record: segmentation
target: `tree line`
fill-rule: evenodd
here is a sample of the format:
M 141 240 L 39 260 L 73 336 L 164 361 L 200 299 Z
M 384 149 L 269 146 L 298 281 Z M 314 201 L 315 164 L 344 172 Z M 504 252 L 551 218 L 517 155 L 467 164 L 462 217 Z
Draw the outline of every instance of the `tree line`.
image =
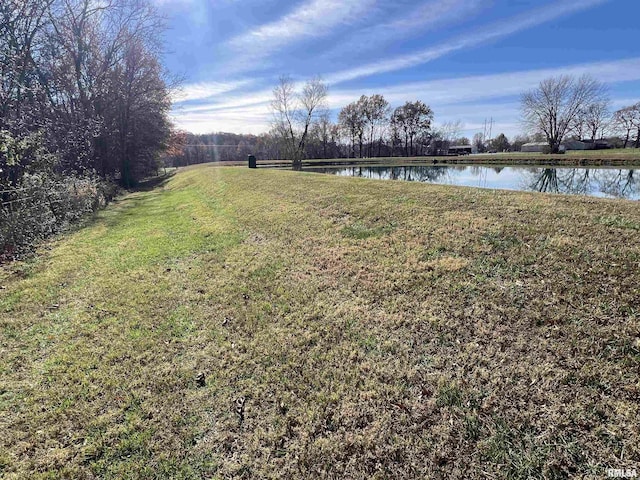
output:
M 345 106 L 338 112 L 337 123 L 332 124 L 326 105 L 328 90 L 320 78 L 314 78 L 299 87 L 289 77 L 282 77 L 274 90 L 271 108 L 274 116 L 270 133 L 287 158 L 292 159 L 294 167 L 299 166 L 303 158 L 309 158 L 309 153 L 322 151 L 321 158 L 326 158 L 329 152 L 336 152 L 345 157 L 366 157 L 403 155 L 408 156 L 440 153 L 445 145 L 453 141 L 454 130 L 449 123 L 437 130 L 433 128 L 434 113 L 430 107 L 421 100 L 410 101 L 392 110 L 388 101 L 381 94 L 363 95 L 357 100 Z
M 611 113 L 610 103 L 607 86 L 588 75 L 578 77 L 563 75 L 545 79 L 534 89 L 523 94 L 521 100 L 522 115 L 527 131 L 544 136 L 550 153 L 558 153 L 562 142 L 567 139 L 586 140 L 594 142 L 598 139 L 603 139 L 607 133 L 624 135 L 622 147 L 626 149 L 635 132 L 634 148 L 640 147 L 640 102 Z
M 251 153 L 259 159 L 287 159 L 299 166 L 303 158 L 356 158 L 402 156 L 447 155 L 453 146 L 469 146 L 477 153 L 492 152 L 520 151 L 523 145 L 530 142 L 546 142 L 548 152 L 558 152 L 563 141 L 570 139 L 591 141 L 606 139 L 609 146 L 619 148 L 640 147 L 640 102 L 612 112 L 606 86 L 588 76 L 578 77 L 562 76 L 543 80 L 537 88 L 523 94 L 521 101 L 525 132 L 510 139 L 503 132 L 489 139 L 486 133 L 477 132 L 471 139 L 460 135 L 464 127 L 461 121 L 446 122 L 438 126 L 434 125 L 434 113 L 430 106 L 420 100 L 408 101 L 393 110 L 382 94 L 364 95 L 340 109 L 334 123 L 326 106 L 328 90 L 320 78 L 312 78 L 303 85 L 298 85 L 287 77 L 282 77 L 275 88 L 271 108 L 273 115 L 271 130 L 260 135 L 249 135 L 222 133 L 198 135 L 183 132 L 178 153 L 169 159 L 175 165 L 185 165 L 212 161 L 243 160 Z
M 371 157 L 382 156 L 440 154 L 446 151 L 447 147 L 456 143 L 462 127 L 462 122 L 448 122 L 437 128 L 433 128 L 434 114 L 431 108 L 421 100 L 409 101 L 393 110 L 382 94 L 365 95 L 341 109 L 337 117 L 337 122 L 332 121 L 326 102 L 328 91 L 321 79 L 313 78 L 300 87 L 288 77 L 282 77 L 275 88 L 271 107 L 273 118 L 270 130 L 260 135 L 246 135 L 221 132 L 198 135 L 180 131 L 174 143 L 177 147 L 175 154 L 167 159 L 174 165 L 179 166 L 212 161 L 245 160 L 248 154 L 253 154 L 260 159 L 291 159 L 296 166 L 305 158 Z
M 163 23 L 150 4 L 143 0 L 3 0 L 0 4 L 0 189 L 0 253 L 10 246 L 53 231 L 75 214 L 69 210 L 77 207 L 68 199 L 75 198 L 87 208 L 103 201 L 108 182 L 116 182 L 127 188 L 156 170 L 170 135 L 169 109 L 171 105 L 167 77 L 159 60 Z M 20 225 L 28 224 L 28 215 L 37 217 L 36 225 L 44 225 L 40 233 L 37 228 L 19 232 Z M 28 202 L 33 198 L 50 199 L 42 204 Z M 82 195 L 102 197 L 85 199 Z

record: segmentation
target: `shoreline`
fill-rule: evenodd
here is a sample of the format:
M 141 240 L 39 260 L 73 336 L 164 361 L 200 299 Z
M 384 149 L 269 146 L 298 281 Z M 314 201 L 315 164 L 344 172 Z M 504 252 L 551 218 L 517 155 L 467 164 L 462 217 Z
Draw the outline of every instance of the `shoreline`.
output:
M 598 157 L 570 155 L 540 155 L 524 156 L 509 154 L 487 155 L 482 154 L 453 157 L 432 156 L 406 157 L 342 158 L 330 159 L 307 159 L 302 161 L 302 167 L 381 166 L 436 165 L 527 166 L 546 167 L 609 167 L 640 168 L 640 155 L 615 155 Z M 260 168 L 275 168 L 292 167 L 291 160 L 258 160 L 256 165 Z M 185 166 L 177 168 L 191 168 L 203 165 L 236 166 L 247 166 L 247 161 L 222 161 L 220 162 L 210 162 Z

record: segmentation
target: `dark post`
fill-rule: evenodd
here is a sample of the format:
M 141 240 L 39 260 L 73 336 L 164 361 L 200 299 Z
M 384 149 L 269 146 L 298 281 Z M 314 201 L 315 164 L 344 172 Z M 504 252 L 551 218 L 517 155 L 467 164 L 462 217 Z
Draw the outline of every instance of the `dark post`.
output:
M 248 167 L 251 168 L 257 168 L 256 161 L 256 157 L 253 155 L 248 155 Z

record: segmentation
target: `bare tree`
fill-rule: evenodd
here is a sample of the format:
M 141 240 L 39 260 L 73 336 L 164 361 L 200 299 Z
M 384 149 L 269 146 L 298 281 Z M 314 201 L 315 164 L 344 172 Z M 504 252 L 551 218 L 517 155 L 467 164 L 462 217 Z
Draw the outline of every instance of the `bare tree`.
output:
M 375 94 L 368 97 L 362 96 L 360 100 L 361 104 L 361 112 L 367 124 L 368 136 L 368 156 L 373 158 L 374 145 L 376 138 L 382 137 L 382 128 L 388 120 L 389 112 L 389 104 L 383 96 L 379 94 Z
M 365 155 L 363 152 L 363 148 L 364 142 L 366 135 L 368 118 L 367 120 L 368 98 L 366 95 L 362 95 L 359 100 L 355 104 L 355 113 L 358 117 L 357 122 L 363 126 L 358 130 L 359 158 L 363 158 Z
M 325 110 L 319 116 L 319 118 L 315 125 L 322 148 L 322 158 L 328 158 L 328 147 L 331 141 L 331 137 L 332 129 L 333 125 L 330 118 L 329 112 Z
M 433 112 L 429 106 L 419 100 L 414 102 L 407 102 L 402 106 L 395 109 L 391 118 L 392 128 L 399 132 L 404 137 L 405 151 L 405 156 L 415 155 L 414 142 L 418 135 L 421 137 L 423 145 L 431 131 L 431 126 L 433 119 Z
M 360 145 L 360 156 L 362 156 L 362 141 L 365 125 L 360 106 L 357 102 L 352 102 L 344 107 L 339 113 L 338 118 L 340 128 L 349 139 L 351 143 L 351 151 L 350 156 L 355 158 L 355 143 L 356 139 L 359 139 Z
M 610 106 L 610 102 L 608 98 L 605 98 L 587 105 L 582 114 L 586 128 L 592 142 L 599 138 L 604 137 L 604 131 L 609 123 L 611 117 Z
M 306 156 L 312 158 L 329 158 L 335 154 L 335 140 L 334 136 L 335 132 L 334 125 L 331 120 L 329 110 L 320 111 L 317 118 L 312 124 L 310 128 L 306 144 Z
M 441 132 L 443 139 L 447 141 L 452 142 L 459 137 L 464 127 L 463 121 L 459 120 L 454 121 L 450 121 L 443 123 L 439 130 Z
M 635 146 L 637 148 L 640 141 L 640 102 L 635 104 L 621 109 L 614 113 L 612 121 L 614 128 L 625 136 L 623 148 L 626 148 L 631 138 L 631 134 L 632 132 L 636 133 Z
M 292 161 L 294 169 L 301 168 L 309 129 L 317 113 L 324 105 L 327 95 L 327 86 L 319 77 L 307 81 L 300 92 L 296 92 L 296 85 L 289 77 L 283 76 L 273 91 L 274 96 L 271 105 L 274 116 L 273 129 L 276 134 L 282 138 L 286 154 Z
M 454 144 L 455 140 L 461 135 L 462 130 L 464 126 L 462 120 L 457 120 L 455 121 L 449 121 L 442 124 L 438 129 L 440 139 L 442 143 L 440 148 L 447 150 L 450 146 Z
M 482 133 L 478 132 L 478 133 L 474 134 L 472 142 L 472 144 L 476 149 L 479 153 L 483 153 L 485 151 L 485 147 L 484 136 Z
M 297 143 L 296 138 L 296 116 L 298 105 L 297 106 L 295 87 L 293 81 L 288 77 L 283 76 L 279 80 L 279 84 L 274 88 L 273 93 L 274 97 L 271 104 L 274 116 L 273 126 L 272 130 L 275 135 L 282 138 L 285 154 L 295 162 L 295 152 Z
M 395 151 L 396 147 L 402 145 L 402 141 L 401 128 L 400 123 L 396 117 L 394 113 L 391 117 L 389 125 L 389 140 L 391 144 L 391 157 L 395 156 Z
M 404 146 L 404 152 L 405 156 L 409 157 L 409 152 L 408 147 L 409 143 L 408 124 L 407 115 L 404 108 L 402 106 L 396 108 L 393 113 L 391 117 L 391 128 L 394 133 L 399 139 L 403 140 Z
M 528 136 L 524 135 L 516 135 L 511 143 L 511 144 L 513 151 L 521 151 L 522 145 L 523 145 L 530 142 L 531 140 Z
M 583 140 L 585 137 L 585 132 L 587 132 L 586 112 L 582 109 L 581 112 L 577 115 L 572 128 L 571 129 L 571 136 L 578 140 Z
M 554 77 L 543 80 L 537 88 L 522 95 L 521 101 L 524 124 L 532 133 L 540 131 L 544 134 L 549 147 L 550 153 L 557 153 L 561 143 L 573 126 L 582 109 L 603 100 L 606 96 L 606 90 L 605 85 L 586 75 L 578 78 L 567 76 Z

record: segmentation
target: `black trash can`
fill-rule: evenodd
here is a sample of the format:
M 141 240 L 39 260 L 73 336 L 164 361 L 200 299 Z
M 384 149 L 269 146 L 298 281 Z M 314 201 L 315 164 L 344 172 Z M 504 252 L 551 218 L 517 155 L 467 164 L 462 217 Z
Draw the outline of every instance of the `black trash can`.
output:
M 249 168 L 257 168 L 256 159 L 257 158 L 253 155 L 248 155 L 248 164 Z

